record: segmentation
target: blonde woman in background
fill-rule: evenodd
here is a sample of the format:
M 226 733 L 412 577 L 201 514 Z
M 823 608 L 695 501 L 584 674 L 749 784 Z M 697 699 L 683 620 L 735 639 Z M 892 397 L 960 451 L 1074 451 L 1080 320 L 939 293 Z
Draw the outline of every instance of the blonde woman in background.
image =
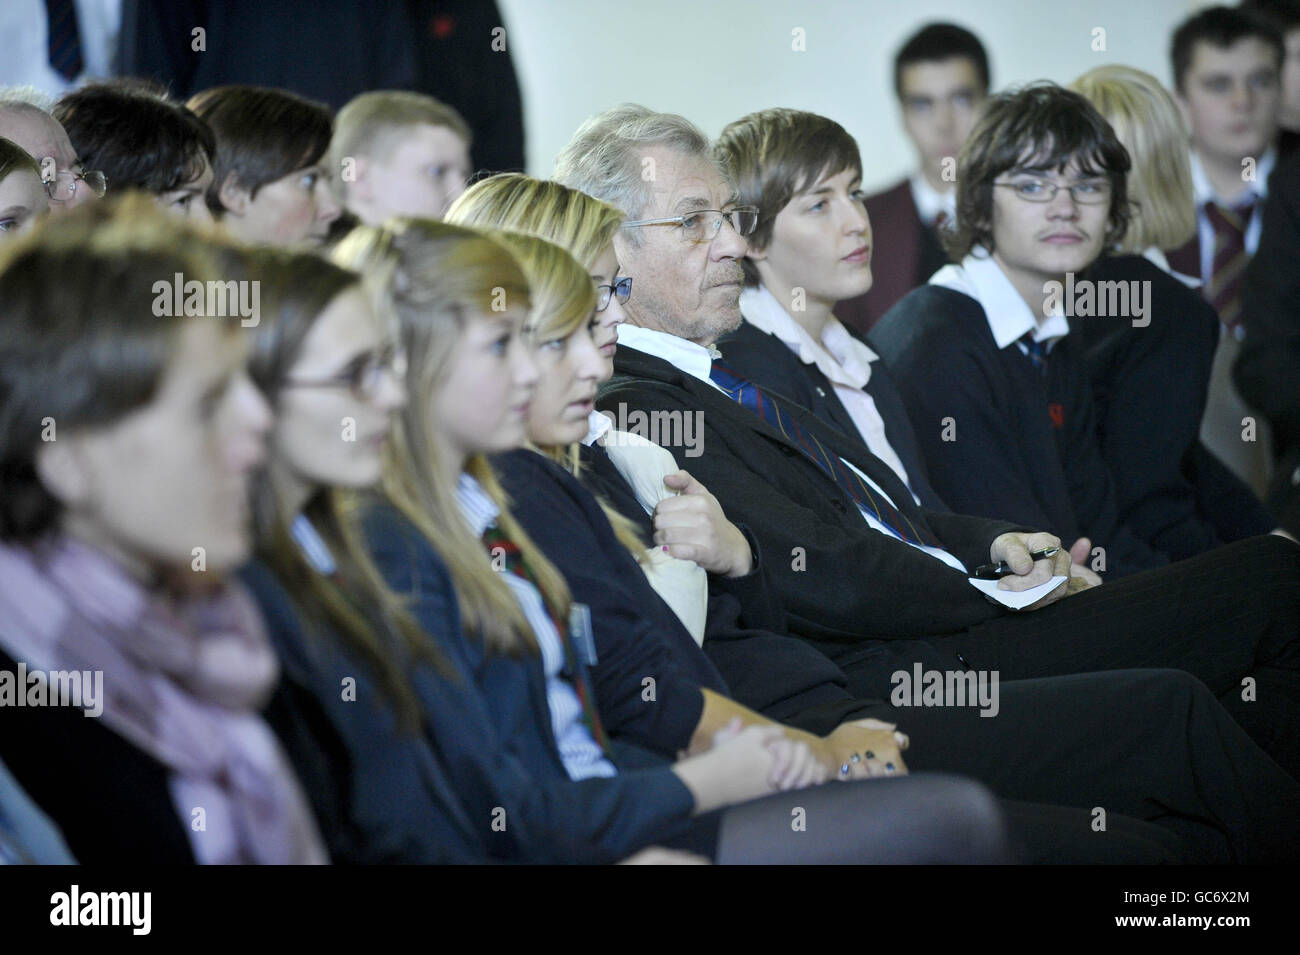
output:
M 1211 306 L 1191 286 L 1200 283 L 1172 271 L 1162 250 L 1180 247 L 1195 231 L 1196 221 L 1187 134 L 1175 101 L 1154 76 L 1126 66 L 1109 65 L 1090 70 L 1070 86 L 1087 98 L 1111 125 L 1133 161 L 1126 179 L 1133 213 L 1113 255 L 1102 258 L 1085 276 L 1095 282 L 1122 282 L 1129 293 L 1126 314 L 1072 317 L 1071 326 L 1083 336 L 1097 414 L 1101 451 L 1114 478 L 1121 521 L 1157 549 L 1176 561 L 1245 537 L 1270 532 L 1277 524 L 1255 495 L 1199 439 L 1219 331 L 1219 319 Z

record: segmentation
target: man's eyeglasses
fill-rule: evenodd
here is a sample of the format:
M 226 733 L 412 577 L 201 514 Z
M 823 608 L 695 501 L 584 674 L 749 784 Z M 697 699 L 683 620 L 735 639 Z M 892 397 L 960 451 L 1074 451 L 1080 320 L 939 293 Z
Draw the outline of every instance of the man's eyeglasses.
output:
M 1109 202 L 1112 193 L 1110 181 L 1106 179 L 1085 180 L 1065 186 L 1040 178 L 1025 178 L 1009 183 L 993 182 L 994 186 L 1013 189 L 1018 197 L 1026 201 L 1038 203 L 1047 203 L 1052 201 L 1060 189 L 1068 189 L 1074 201 L 1080 204 L 1101 204 Z
M 404 380 L 407 369 L 407 359 L 405 351 L 397 345 L 389 345 L 381 350 L 360 356 L 334 376 L 315 380 L 290 379 L 285 382 L 288 387 L 348 387 L 358 400 L 370 400 L 376 397 L 380 391 L 385 373 L 390 372 L 399 380 Z
M 66 202 L 74 197 L 78 188 L 78 182 L 85 182 L 87 186 L 96 197 L 103 198 L 107 188 L 107 180 L 103 172 L 97 170 L 76 172 L 69 170 L 59 171 L 54 177 L 43 180 L 45 190 L 50 200 L 56 202 Z
M 629 301 L 632 281 L 631 277 L 616 278 L 613 284 L 602 284 L 596 286 L 597 299 L 595 309 L 597 313 L 605 311 L 612 299 L 617 296 L 618 304 L 622 305 Z
M 629 221 L 622 223 L 623 229 L 650 225 L 671 224 L 679 227 L 681 240 L 692 242 L 711 241 L 719 232 L 724 219 L 739 236 L 751 235 L 757 225 L 759 209 L 752 206 L 740 206 L 727 211 L 713 210 L 700 210 L 679 216 Z

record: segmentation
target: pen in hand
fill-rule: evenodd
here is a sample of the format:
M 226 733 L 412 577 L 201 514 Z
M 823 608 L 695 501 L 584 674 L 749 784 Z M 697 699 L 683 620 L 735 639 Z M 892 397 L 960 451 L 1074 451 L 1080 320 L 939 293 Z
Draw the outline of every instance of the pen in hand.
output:
M 1015 573 L 1006 561 L 1001 561 L 996 564 L 987 564 L 977 567 L 972 576 L 978 579 L 995 580 Z M 1031 560 L 1035 561 L 1052 557 L 1059 551 L 1060 547 L 1052 547 L 1046 549 L 1030 553 Z

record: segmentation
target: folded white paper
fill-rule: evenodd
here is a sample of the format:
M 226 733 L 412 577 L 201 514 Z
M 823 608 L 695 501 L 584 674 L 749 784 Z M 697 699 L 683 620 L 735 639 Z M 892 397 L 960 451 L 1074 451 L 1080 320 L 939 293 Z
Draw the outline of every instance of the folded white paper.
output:
M 1024 591 L 1015 591 L 999 589 L 999 581 L 974 578 L 967 578 L 971 584 L 992 599 L 1013 610 L 1020 610 L 1047 595 L 1068 579 L 1063 575 L 1058 575 L 1038 586 Z

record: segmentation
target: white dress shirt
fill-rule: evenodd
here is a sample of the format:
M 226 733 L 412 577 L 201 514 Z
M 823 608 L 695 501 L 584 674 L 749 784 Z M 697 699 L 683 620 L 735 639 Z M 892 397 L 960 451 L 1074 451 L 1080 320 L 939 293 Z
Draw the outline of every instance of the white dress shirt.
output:
M 974 298 L 981 305 L 998 348 L 1003 350 L 1014 343 L 1026 355 L 1029 351 L 1020 339 L 1029 332 L 1034 341 L 1044 343 L 1049 353 L 1054 343 L 1069 333 L 1069 324 L 1061 306 L 1045 317 L 1037 317 L 987 250 L 977 246 L 957 265 L 950 264 L 942 268 L 931 277 L 929 283 L 953 289 Z
M 502 577 L 510 588 L 537 640 L 542 656 L 548 705 L 554 737 L 566 770 L 573 780 L 616 776 L 617 770 L 607 758 L 583 721 L 583 706 L 572 684 L 561 676 L 565 658 L 563 641 L 547 609 L 541 594 L 531 582 L 513 573 L 503 572 Z M 472 476 L 461 473 L 457 489 L 458 503 L 473 534 L 480 536 L 496 522 L 499 512 L 497 506 Z
M 871 364 L 879 358 L 867 345 L 856 338 L 832 315 L 827 319 L 819 342 L 789 314 L 777 298 L 764 286 L 743 289 L 740 298 L 742 315 L 750 324 L 777 337 L 806 364 L 815 365 L 830 382 L 868 448 L 894 471 L 910 490 L 910 482 L 903 463 L 888 441 L 883 420 L 871 395 L 865 390 L 870 380 Z
M 625 323 L 618 327 L 618 347 L 629 347 L 669 362 L 679 370 L 708 384 L 731 400 L 735 400 L 710 377 L 714 357 L 722 357 L 716 348 L 708 348 L 670 334 Z M 964 573 L 966 569 L 959 559 L 942 549 L 907 542 L 911 546 Z M 874 491 L 886 499 L 897 509 L 897 504 L 869 477 L 848 461 L 841 458 L 842 463 L 853 471 Z M 875 518 L 868 510 L 859 506 L 860 513 L 872 529 L 900 540 L 900 536 Z
M 949 222 L 956 222 L 956 188 L 952 188 L 945 192 L 940 192 L 933 187 L 921 172 L 917 170 L 909 179 L 910 190 L 920 218 L 925 226 L 933 226 L 940 212 L 945 213 Z
M 1210 282 L 1215 245 L 1214 229 L 1206 212 L 1206 204 L 1212 200 L 1222 207 L 1228 207 L 1245 201 L 1248 195 L 1253 194 L 1256 198 L 1256 204 L 1244 235 L 1245 248 L 1248 255 L 1252 257 L 1258 245 L 1262 227 L 1262 204 L 1267 195 L 1267 181 L 1276 162 L 1276 150 L 1271 146 L 1257 162 L 1254 181 L 1244 182 L 1245 188 L 1230 201 L 1217 195 L 1196 153 L 1191 153 L 1191 167 L 1197 214 L 1200 261 L 1200 277 L 1204 283 Z

